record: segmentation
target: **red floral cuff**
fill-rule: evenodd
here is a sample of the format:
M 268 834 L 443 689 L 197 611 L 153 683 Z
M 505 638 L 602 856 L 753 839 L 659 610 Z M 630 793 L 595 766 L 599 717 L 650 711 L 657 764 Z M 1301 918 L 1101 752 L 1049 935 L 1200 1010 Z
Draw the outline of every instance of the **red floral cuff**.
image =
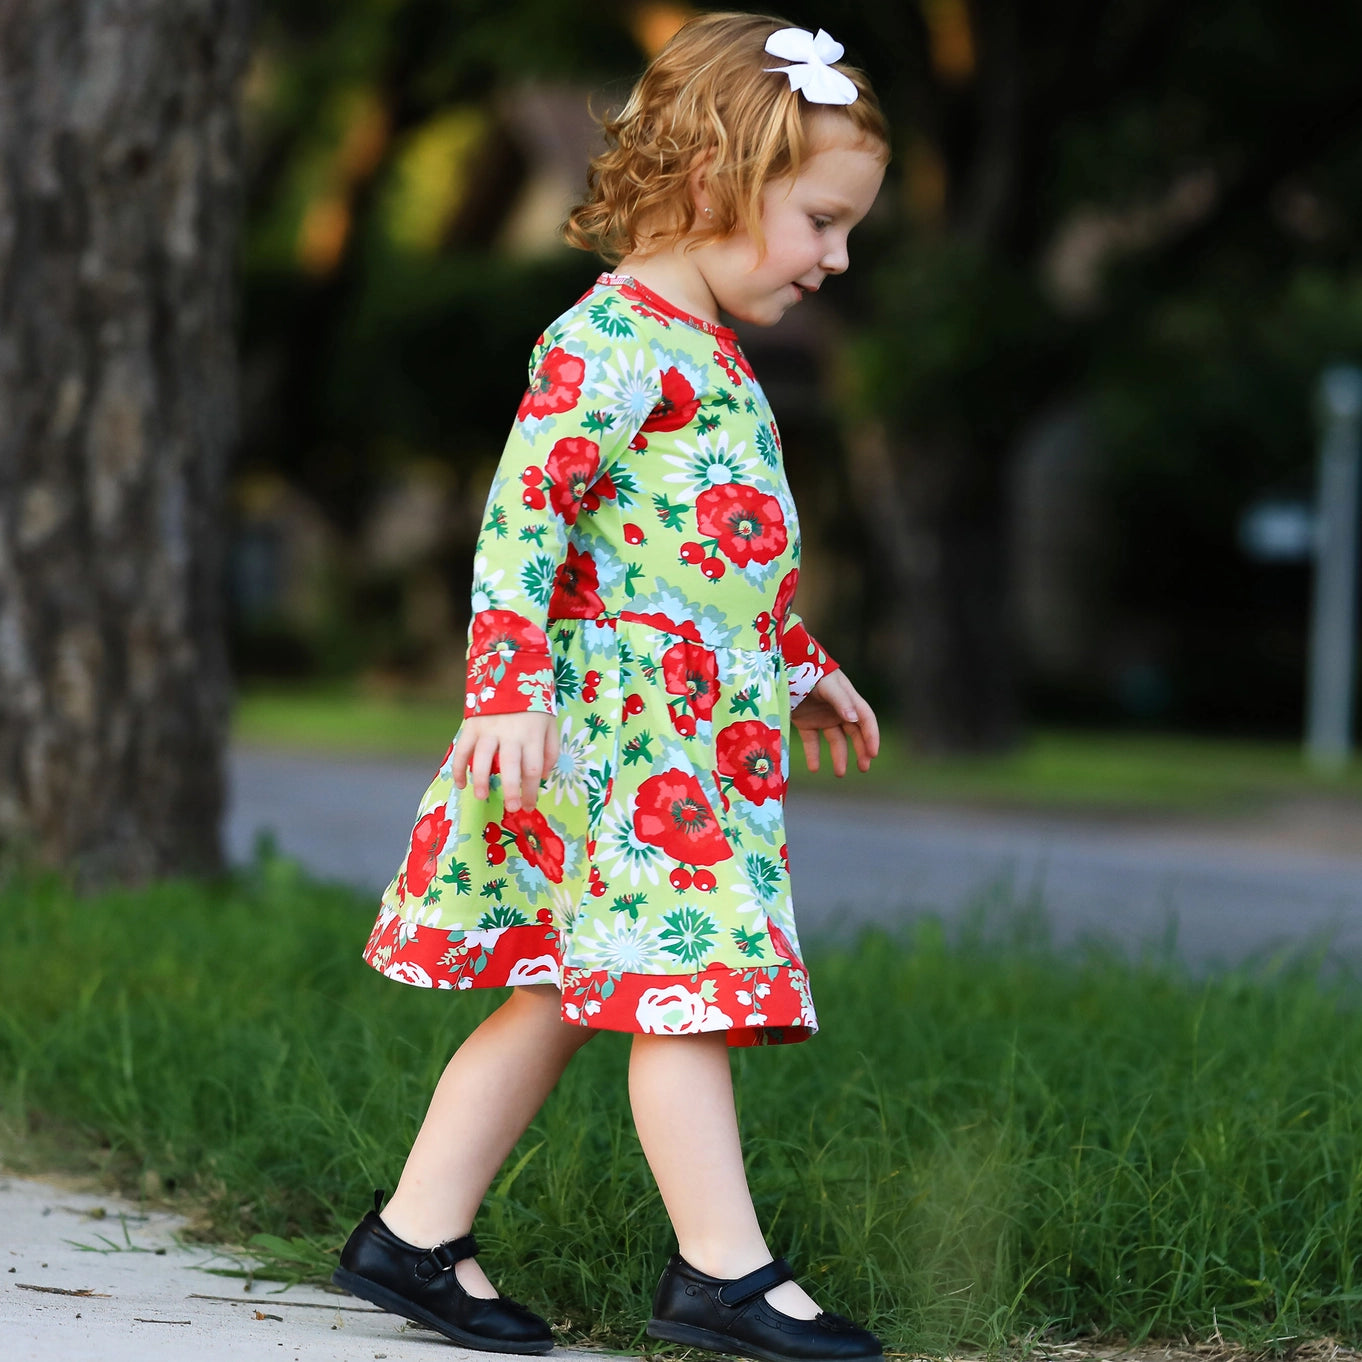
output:
M 527 712 L 556 713 L 553 664 L 544 630 L 525 617 L 507 610 L 489 610 L 476 613 L 471 626 L 467 674 L 465 716 Z
M 791 707 L 798 705 L 812 690 L 825 675 L 839 669 L 839 665 L 806 629 L 802 622 L 795 622 L 785 629 L 780 639 L 780 648 L 786 667 L 787 682 L 789 686 Z

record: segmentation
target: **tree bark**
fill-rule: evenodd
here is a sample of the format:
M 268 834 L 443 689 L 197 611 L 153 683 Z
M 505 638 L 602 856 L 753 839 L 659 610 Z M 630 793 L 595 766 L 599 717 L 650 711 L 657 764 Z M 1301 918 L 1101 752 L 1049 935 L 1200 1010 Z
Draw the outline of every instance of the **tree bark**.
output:
M 90 882 L 134 882 L 218 867 L 228 689 L 222 580 L 224 475 L 237 424 L 234 300 L 241 184 L 237 96 L 248 45 L 248 0 L 5 0 L 0 7 L 0 842 L 26 849 Z

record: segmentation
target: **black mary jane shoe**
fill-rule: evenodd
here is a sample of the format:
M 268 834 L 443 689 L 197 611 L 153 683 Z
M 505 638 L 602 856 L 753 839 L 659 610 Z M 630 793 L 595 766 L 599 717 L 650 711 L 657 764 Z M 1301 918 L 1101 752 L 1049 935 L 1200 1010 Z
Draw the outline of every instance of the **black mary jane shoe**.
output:
M 839 1315 L 823 1311 L 812 1320 L 798 1319 L 776 1310 L 763 1298 L 766 1292 L 795 1276 L 788 1262 L 780 1258 L 736 1280 L 716 1279 L 698 1271 L 678 1255 L 672 1255 L 654 1295 L 653 1314 L 645 1331 L 651 1337 L 707 1350 L 775 1362 L 849 1362 L 883 1357 L 882 1345 L 875 1336 Z
M 477 1255 L 477 1244 L 472 1234 L 426 1249 L 410 1245 L 393 1234 L 378 1214 L 384 1192 L 376 1191 L 373 1210 L 367 1213 L 348 1239 L 331 1280 L 355 1296 L 436 1330 L 450 1340 L 472 1349 L 515 1354 L 545 1354 L 555 1345 L 548 1323 L 522 1305 L 506 1298 L 484 1299 L 470 1295 L 455 1278 L 455 1263 Z

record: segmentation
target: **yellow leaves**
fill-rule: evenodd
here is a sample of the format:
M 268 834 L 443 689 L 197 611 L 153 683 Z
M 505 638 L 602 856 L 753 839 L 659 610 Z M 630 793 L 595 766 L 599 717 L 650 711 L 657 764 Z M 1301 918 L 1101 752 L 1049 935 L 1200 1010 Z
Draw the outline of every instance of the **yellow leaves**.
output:
M 438 114 L 406 137 L 395 156 L 391 175 L 380 210 L 388 236 L 396 246 L 419 254 L 436 253 L 466 193 L 473 154 L 487 133 L 488 113 L 475 107 L 459 107 Z

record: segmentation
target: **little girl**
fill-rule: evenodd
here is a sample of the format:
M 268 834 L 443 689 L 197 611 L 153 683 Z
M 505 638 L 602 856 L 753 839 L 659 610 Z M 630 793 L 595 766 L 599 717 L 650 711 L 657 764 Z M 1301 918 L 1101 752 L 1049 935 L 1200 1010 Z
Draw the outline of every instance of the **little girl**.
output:
M 816 1304 L 766 1246 L 745 1180 L 726 1046 L 803 1041 L 818 1026 L 791 910 L 783 819 L 791 718 L 814 770 L 824 736 L 838 776 L 846 771 L 848 738 L 863 772 L 879 748 L 875 715 L 791 609 L 799 573 L 799 532 L 772 411 L 722 313 L 766 326 L 848 266 L 847 235 L 872 206 L 888 160 L 886 124 L 861 73 L 835 64 L 843 49 L 830 38 L 745 14 L 708 14 L 685 25 L 645 71 L 590 169 L 587 200 L 570 215 L 566 238 L 617 265 L 543 333 L 490 496 L 475 561 L 465 720 L 421 806 L 405 861 L 387 891 L 364 958 L 389 977 L 426 988 L 513 987 L 509 999 L 466 1040 L 445 1069 L 392 1200 L 366 1215 L 344 1248 L 336 1283 L 474 1349 L 542 1354 L 553 1342 L 548 1323 L 495 1291 L 477 1263 L 471 1225 L 489 1184 L 577 1049 L 605 1029 L 632 1033 L 629 1090 L 639 1138 L 679 1241 L 655 1294 L 648 1333 L 656 1338 L 778 1362 L 879 1357 L 877 1338 Z

